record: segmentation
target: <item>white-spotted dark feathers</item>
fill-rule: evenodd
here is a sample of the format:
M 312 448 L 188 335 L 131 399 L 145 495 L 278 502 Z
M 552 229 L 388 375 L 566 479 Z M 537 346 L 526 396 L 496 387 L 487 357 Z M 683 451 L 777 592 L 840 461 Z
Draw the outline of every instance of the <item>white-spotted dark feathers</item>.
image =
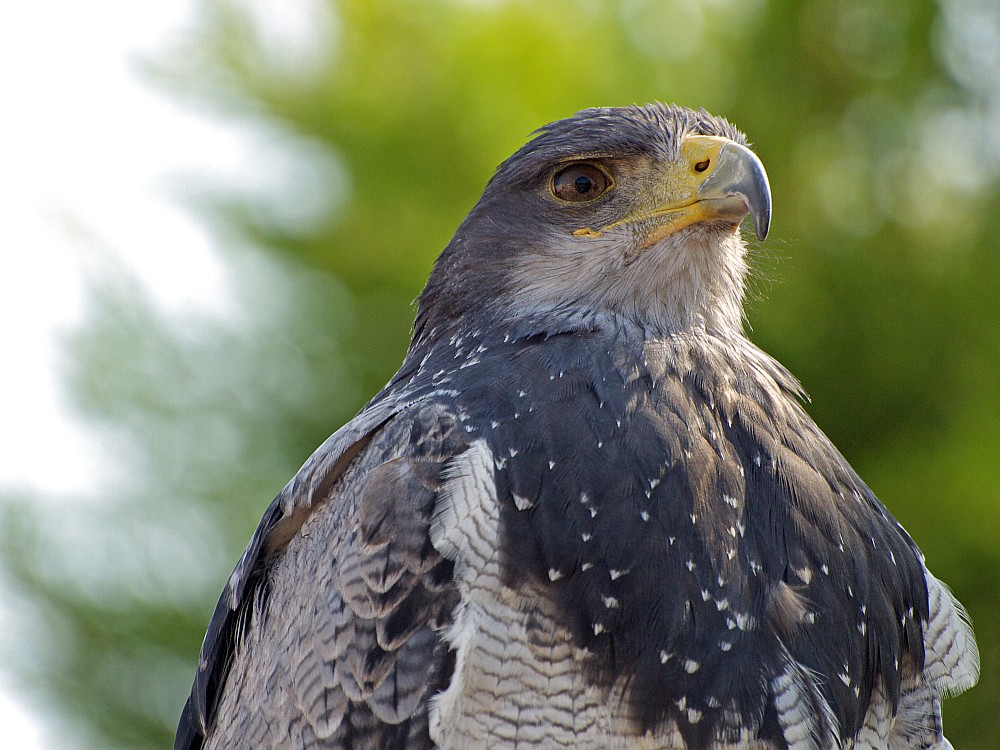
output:
M 534 283 L 529 274 L 562 227 L 532 203 L 553 160 L 594 153 L 674 160 L 686 133 L 746 140 L 727 123 L 701 112 L 657 106 L 585 112 L 547 128 L 503 165 L 439 262 L 420 301 L 414 341 L 401 370 L 359 415 L 322 446 L 267 510 L 212 619 L 174 748 L 268 747 L 390 750 L 570 748 L 597 750 L 944 750 L 941 699 L 976 683 L 979 657 L 966 616 L 947 588 L 929 573 L 915 544 L 802 409 L 797 381 L 744 337 L 740 324 L 745 248 L 731 226 L 690 227 L 650 249 L 645 264 L 603 270 L 584 263 Z M 595 251 L 607 260 L 617 250 L 608 243 Z

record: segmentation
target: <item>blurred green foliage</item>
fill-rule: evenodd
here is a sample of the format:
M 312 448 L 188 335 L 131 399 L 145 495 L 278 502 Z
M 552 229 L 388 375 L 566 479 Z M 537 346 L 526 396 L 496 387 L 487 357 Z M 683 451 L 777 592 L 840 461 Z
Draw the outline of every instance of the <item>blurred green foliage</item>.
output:
M 315 447 L 385 382 L 402 359 L 416 296 L 435 258 L 495 167 L 538 126 L 584 107 L 661 100 L 708 108 L 748 131 L 771 177 L 776 209 L 772 236 L 756 250 L 749 314 L 754 339 L 798 374 L 815 400 L 809 410 L 927 552 L 929 564 L 969 607 L 983 651 L 981 686 L 946 705 L 946 728 L 956 747 L 977 750 L 999 747 L 1000 582 L 987 571 L 1000 569 L 1000 279 L 1000 148 L 994 127 L 1000 107 L 1000 51 L 981 44 L 1000 35 L 1000 15 L 989 0 L 896 3 L 889 0 L 633 0 L 535 3 L 524 0 L 319 0 L 296 4 L 292 22 L 277 5 L 201 0 L 197 22 L 148 68 L 154 80 L 218 116 L 263 132 L 294 164 L 286 194 L 265 196 L 232 185 L 192 184 L 180 198 L 212 228 L 235 281 L 238 315 L 167 317 L 123 271 L 96 280 L 88 321 L 67 341 L 72 389 L 81 412 L 105 439 L 112 459 L 106 501 L 47 516 L 22 497 L 6 498 L 2 540 L 8 579 L 16 586 L 35 640 L 12 659 L 29 687 L 80 732 L 81 747 L 166 747 L 195 670 L 197 648 L 220 589 L 267 502 Z

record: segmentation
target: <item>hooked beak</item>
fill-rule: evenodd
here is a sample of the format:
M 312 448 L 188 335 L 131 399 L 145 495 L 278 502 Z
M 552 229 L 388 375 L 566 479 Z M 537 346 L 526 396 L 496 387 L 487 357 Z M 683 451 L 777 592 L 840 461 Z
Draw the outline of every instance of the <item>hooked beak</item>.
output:
M 717 161 L 712 172 L 696 191 L 697 201 L 702 202 L 719 202 L 717 208 L 720 217 L 734 212 L 751 215 L 756 235 L 759 240 L 764 240 L 768 233 L 771 215 L 771 196 L 768 179 L 761 161 L 749 148 L 727 140 L 718 151 Z M 744 207 L 733 206 L 734 199 Z

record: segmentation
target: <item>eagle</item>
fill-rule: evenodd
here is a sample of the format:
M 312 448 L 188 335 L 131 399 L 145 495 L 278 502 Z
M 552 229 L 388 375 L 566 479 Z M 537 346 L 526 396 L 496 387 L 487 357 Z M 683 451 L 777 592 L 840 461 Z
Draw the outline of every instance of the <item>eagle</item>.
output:
M 764 168 L 740 130 L 703 110 L 658 104 L 589 109 L 544 127 L 495 171 L 480 199 L 437 260 L 418 302 L 411 344 L 399 372 L 353 419 L 322 444 L 272 502 L 229 580 L 207 629 L 192 690 L 179 722 L 175 748 L 416 749 L 739 750 L 943 750 L 941 699 L 975 684 L 979 653 L 966 614 L 946 586 L 929 573 L 918 547 L 803 409 L 805 396 L 795 377 L 747 338 L 743 303 L 749 255 L 740 224 L 749 216 L 759 241 L 768 234 L 772 197 Z

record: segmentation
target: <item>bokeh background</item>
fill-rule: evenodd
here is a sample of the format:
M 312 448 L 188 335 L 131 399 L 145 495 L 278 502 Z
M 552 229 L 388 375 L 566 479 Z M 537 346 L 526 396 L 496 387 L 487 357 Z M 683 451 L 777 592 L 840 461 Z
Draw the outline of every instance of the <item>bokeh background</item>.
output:
M 97 181 L 102 161 L 158 159 L 166 170 L 157 190 L 201 232 L 164 243 L 164 230 L 130 201 L 69 214 L 48 206 L 42 217 L 84 259 L 73 266 L 84 281 L 69 322 L 58 330 L 54 371 L 61 386 L 58 412 L 86 438 L 79 449 L 9 434 L 1 461 L 29 461 L 35 469 L 0 487 L 0 581 L 3 603 L 2 680 L 8 696 L 40 722 L 41 744 L 63 748 L 167 748 L 194 672 L 198 647 L 220 589 L 267 503 L 311 452 L 389 378 L 403 357 L 416 296 L 434 260 L 496 166 L 538 126 L 585 107 L 665 100 L 724 114 L 749 134 L 771 177 L 775 209 L 771 237 L 756 245 L 749 309 L 752 338 L 796 372 L 813 398 L 809 411 L 925 550 L 930 566 L 968 607 L 982 648 L 983 676 L 978 688 L 945 704 L 946 729 L 956 748 L 986 750 L 1000 747 L 1000 6 L 995 0 L 588 0 L 190 0 L 127 60 L 138 106 L 152 97 L 182 115 L 192 149 L 218 139 L 220 157 L 204 169 L 170 171 L 170 163 L 187 164 L 179 140 L 129 125 L 130 103 L 115 107 L 78 89 L 33 87 L 30 70 L 17 70 L 26 121 L 51 133 L 52 153 L 1 152 L 57 183 L 66 164 L 83 159 Z M 147 5 L 97 2 L 83 15 L 53 13 L 31 28 L 55 81 L 102 52 L 85 35 Z M 33 252 L 30 239 L 2 249 L 8 286 L 53 309 L 63 297 L 65 263 L 18 280 L 11 258 Z M 17 378 L 20 338 L 6 349 L 1 385 L 11 409 L 29 392 Z M 78 136 L 82 123 L 117 134 L 94 154 Z M 240 154 L 225 159 L 230 142 L 219 133 L 238 134 Z M 115 235 L 115 224 L 130 218 L 140 229 Z M 7 36 L 29 33 L 6 23 Z

